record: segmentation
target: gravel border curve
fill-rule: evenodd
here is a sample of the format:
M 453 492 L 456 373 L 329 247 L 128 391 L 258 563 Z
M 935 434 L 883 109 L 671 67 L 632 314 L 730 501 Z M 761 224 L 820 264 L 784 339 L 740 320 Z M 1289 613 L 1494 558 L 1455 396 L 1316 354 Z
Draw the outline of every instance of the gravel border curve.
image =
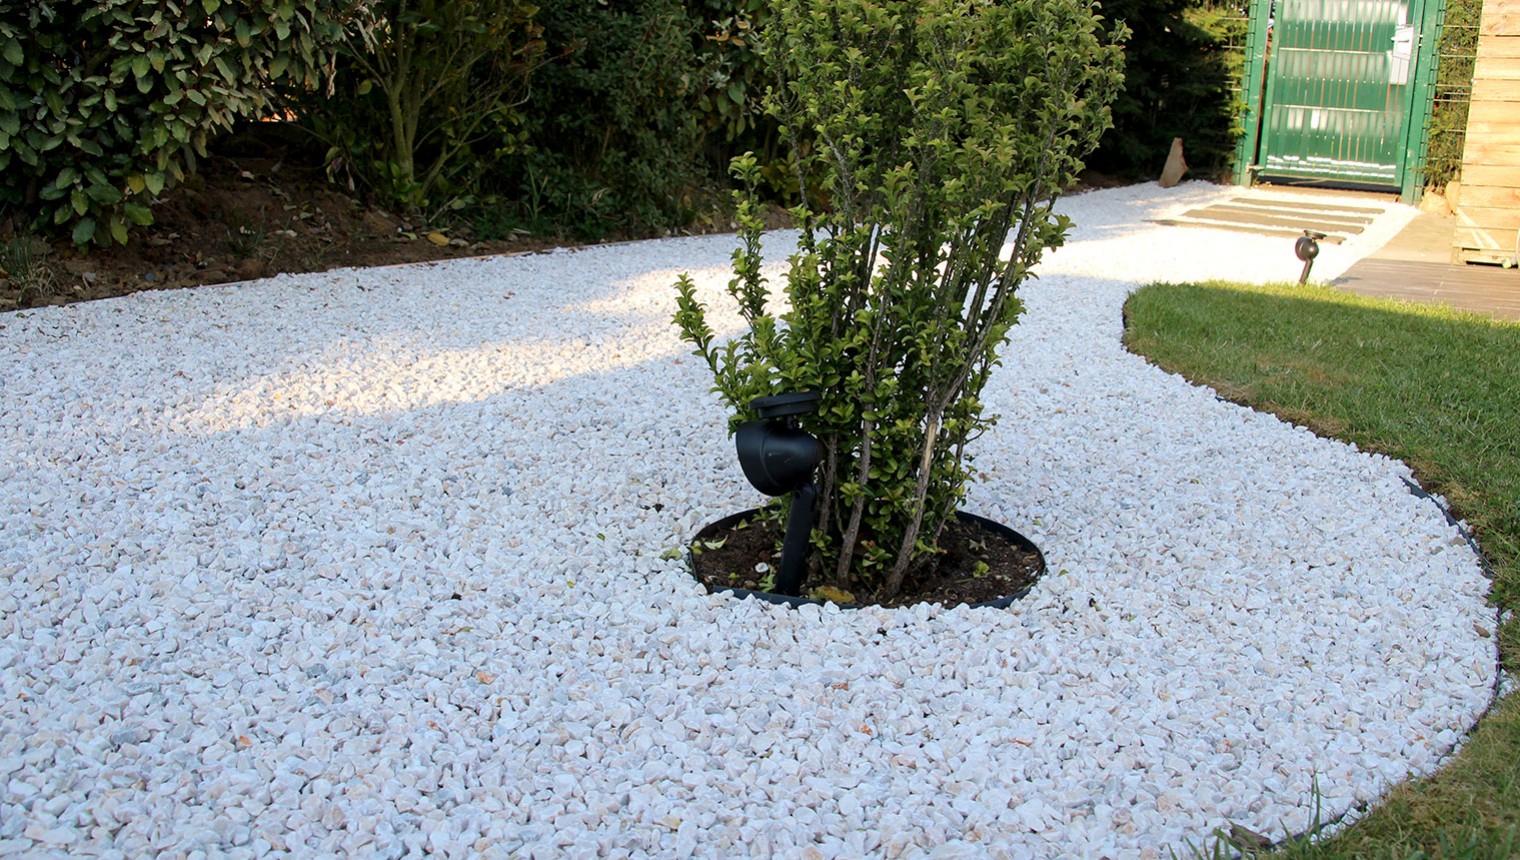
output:
M 670 326 L 675 275 L 690 270 L 728 334 L 739 324 L 723 291 L 733 236 L 676 239 L 566 252 L 296 276 L 0 315 L 0 853 L 262 857 L 270 853 L 546 857 L 1161 857 L 1231 822 L 1273 835 L 1308 827 L 1316 784 L 1328 818 L 1358 807 L 1449 754 L 1494 696 L 1495 620 L 1477 557 L 1435 505 L 1408 492 L 1406 466 L 1225 402 L 1123 350 L 1121 306 L 1130 289 L 1153 280 L 1297 278 L 1291 240 L 1148 223 L 1241 191 L 1192 183 L 1086 192 L 1062 203 L 1078 226 L 1021 292 L 1028 309 L 984 398 L 1003 421 L 978 442 L 969 508 L 1028 533 L 1046 552 L 1052 571 L 1012 609 L 795 610 L 704 593 L 666 553 L 705 523 L 758 501 L 739 474 L 709 380 Z M 1364 236 L 1323 250 L 1314 276 L 1329 279 L 1407 224 L 1414 210 L 1392 204 Z M 771 236 L 776 268 L 792 236 Z

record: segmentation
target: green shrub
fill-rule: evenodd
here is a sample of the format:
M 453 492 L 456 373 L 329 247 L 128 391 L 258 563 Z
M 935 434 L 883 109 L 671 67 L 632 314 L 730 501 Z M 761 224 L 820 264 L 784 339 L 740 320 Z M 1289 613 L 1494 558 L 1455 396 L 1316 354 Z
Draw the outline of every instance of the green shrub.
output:
M 0 170 L 8 179 L 0 188 L 4 203 L 19 209 L 45 229 L 67 231 L 77 243 L 126 241 L 131 226 L 152 223 L 151 200 L 193 168 L 212 134 L 229 129 L 236 119 L 255 116 L 266 106 L 268 89 L 277 81 L 312 87 L 320 85 L 329 66 L 328 46 L 338 37 L 349 12 L 346 0 L 92 0 L 86 3 L 51 0 L 0 0 Z
M 702 139 L 694 104 L 702 86 L 701 25 L 679 0 L 627 0 L 615 3 L 574 0 L 543 0 L 537 17 L 548 56 L 555 57 L 535 72 L 531 93 L 524 109 L 526 146 L 520 154 L 500 162 L 492 180 L 500 194 L 518 199 L 524 220 L 538 232 L 557 225 L 585 238 L 596 238 L 612 230 L 652 227 L 665 230 L 687 222 L 693 215 L 693 191 L 708 181 L 699 156 Z
M 1113 127 L 1088 161 L 1093 168 L 1129 177 L 1153 179 L 1161 173 L 1173 139 L 1183 137 L 1187 160 L 1196 177 L 1221 178 L 1229 168 L 1239 130 L 1237 96 L 1243 53 L 1234 47 L 1243 43 L 1247 22 L 1243 3 L 1215 0 L 1102 0 L 1101 8 L 1110 26 L 1126 25 L 1132 33 L 1126 43 L 1123 91 L 1113 104 Z
M 1482 3 L 1478 0 L 1451 0 L 1446 5 L 1438 47 L 1439 55 L 1433 109 L 1430 123 L 1429 148 L 1425 166 L 1425 185 L 1437 190 L 1443 190 L 1448 182 L 1458 177 L 1462 163 Z
M 748 139 L 763 128 L 775 126 L 765 116 L 762 101 L 768 82 L 765 62 L 759 50 L 758 33 L 765 19 L 767 6 L 765 0 L 688 0 L 689 11 L 704 27 L 701 55 L 706 86 L 702 88 L 696 101 L 704 129 L 727 143 Z
M 806 201 L 793 211 L 802 227 L 801 247 L 785 276 L 791 310 L 777 316 L 767 309 L 768 287 L 760 272 L 760 227 L 753 193 L 740 195 L 741 240 L 730 290 L 751 330 L 725 345 L 716 345 L 689 278 L 680 279 L 676 324 L 714 372 L 716 389 L 741 422 L 755 397 L 789 391 L 820 391 L 820 410 L 802 422 L 825 445 L 810 570 L 827 572 L 835 588 L 893 598 L 910 569 L 932 557 L 942 527 L 961 500 L 970 473 L 963 463 L 968 444 L 992 423 L 978 398 L 1021 307 L 1014 292 L 1046 249 L 1061 244 L 1069 222 L 1053 213 L 1054 198 L 1072 181 L 1109 120 L 1108 105 L 1120 83 L 1121 51 L 1101 38 L 1090 0 L 778 0 L 765 33 L 765 52 L 787 83 L 768 99 L 800 171 L 818 170 L 827 201 Z M 750 189 L 760 180 L 757 161 L 746 156 L 734 168 Z
M 733 157 L 751 151 L 759 160 L 769 189 L 775 197 L 795 200 L 795 182 L 781 146 L 778 122 L 764 111 L 764 94 L 775 82 L 760 48 L 758 35 L 769 13 L 767 0 L 688 0 L 688 7 L 706 25 L 701 54 L 703 87 L 698 90 L 696 105 L 699 123 L 704 133 L 704 151 L 715 174 L 722 176 Z
M 522 139 L 522 105 L 527 96 L 529 76 L 544 47 L 533 19 L 538 10 L 526 0 L 480 0 L 464 4 L 450 0 L 380 0 L 371 4 L 340 49 L 334 97 L 296 101 L 304 125 L 329 144 L 328 171 L 406 213 L 428 217 L 470 204 L 481 190 L 480 181 L 496 161 L 514 151 Z

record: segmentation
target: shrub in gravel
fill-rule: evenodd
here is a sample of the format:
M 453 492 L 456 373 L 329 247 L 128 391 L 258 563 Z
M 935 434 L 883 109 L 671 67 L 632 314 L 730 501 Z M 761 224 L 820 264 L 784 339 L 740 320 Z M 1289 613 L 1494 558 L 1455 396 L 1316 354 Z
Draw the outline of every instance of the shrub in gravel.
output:
M 1102 37 L 1091 0 L 779 0 L 762 37 L 763 49 L 778 78 L 767 99 L 801 174 L 822 177 L 820 199 L 805 197 L 794 213 L 803 235 L 784 277 L 789 309 L 773 310 L 761 258 L 761 233 L 753 189 L 761 177 L 754 157 L 736 158 L 733 169 L 751 191 L 738 194 L 741 230 L 730 291 L 750 329 L 735 340 L 717 345 L 689 278 L 680 279 L 676 324 L 712 369 L 720 396 L 734 412 L 733 427 L 750 418 L 750 400 L 777 392 L 815 390 L 822 393 L 821 409 L 802 423 L 825 444 L 809 577 L 858 594 L 892 598 L 912 567 L 931 561 L 941 530 L 965 494 L 968 445 L 996 419 L 984 413 L 978 396 L 1021 309 L 1015 290 L 1047 249 L 1060 245 L 1070 223 L 1052 211 L 1060 190 L 1070 185 L 1110 120 L 1109 106 L 1121 83 L 1122 49 Z

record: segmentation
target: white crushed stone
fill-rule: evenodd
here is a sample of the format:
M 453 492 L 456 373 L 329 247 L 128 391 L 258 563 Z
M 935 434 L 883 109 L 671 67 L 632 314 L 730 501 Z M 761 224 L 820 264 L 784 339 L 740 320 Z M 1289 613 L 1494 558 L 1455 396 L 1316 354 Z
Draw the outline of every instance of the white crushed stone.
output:
M 723 290 L 733 237 L 667 240 L 564 253 L 300 276 L 0 315 L 0 853 L 437 854 L 444 856 L 1161 857 L 1231 821 L 1273 835 L 1307 826 L 1316 780 L 1331 818 L 1440 763 L 1493 697 L 1496 624 L 1476 557 L 1434 505 L 1406 491 L 1407 467 L 1222 401 L 1126 352 L 1119 343 L 1123 297 L 1147 280 L 1297 278 L 1291 240 L 1146 223 L 1237 191 L 1190 183 L 1090 192 L 1064 202 L 1077 230 L 1022 293 L 1029 309 L 985 395 L 1003 422 L 978 442 L 969 508 L 1021 529 L 1044 548 L 1052 573 L 1011 610 L 782 608 L 705 594 L 665 553 L 708 521 L 758 502 L 738 471 L 708 377 L 670 326 L 675 275 L 691 270 L 728 333 L 738 324 Z M 1414 211 L 1394 205 L 1362 239 L 1323 249 L 1314 276 L 1329 279 L 1402 226 Z

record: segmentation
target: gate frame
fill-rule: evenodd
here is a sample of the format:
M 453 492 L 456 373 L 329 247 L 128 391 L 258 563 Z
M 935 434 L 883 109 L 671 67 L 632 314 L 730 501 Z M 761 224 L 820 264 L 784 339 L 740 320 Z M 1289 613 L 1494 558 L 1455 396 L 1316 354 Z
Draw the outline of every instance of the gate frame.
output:
M 1409 203 L 1417 203 L 1423 193 L 1423 177 L 1429 142 L 1429 124 L 1433 106 L 1438 58 L 1437 48 L 1444 23 L 1446 0 L 1411 0 L 1411 22 L 1417 24 L 1419 36 L 1411 78 L 1410 108 L 1404 127 L 1404 139 L 1401 145 L 1402 159 L 1398 169 L 1400 198 Z M 1252 0 L 1246 40 L 1247 53 L 1241 90 L 1243 130 L 1235 151 L 1235 185 L 1251 186 L 1262 168 L 1258 162 L 1263 112 L 1266 90 L 1268 21 L 1273 3 L 1269 0 Z M 1346 185 L 1364 187 L 1368 184 L 1347 180 Z

